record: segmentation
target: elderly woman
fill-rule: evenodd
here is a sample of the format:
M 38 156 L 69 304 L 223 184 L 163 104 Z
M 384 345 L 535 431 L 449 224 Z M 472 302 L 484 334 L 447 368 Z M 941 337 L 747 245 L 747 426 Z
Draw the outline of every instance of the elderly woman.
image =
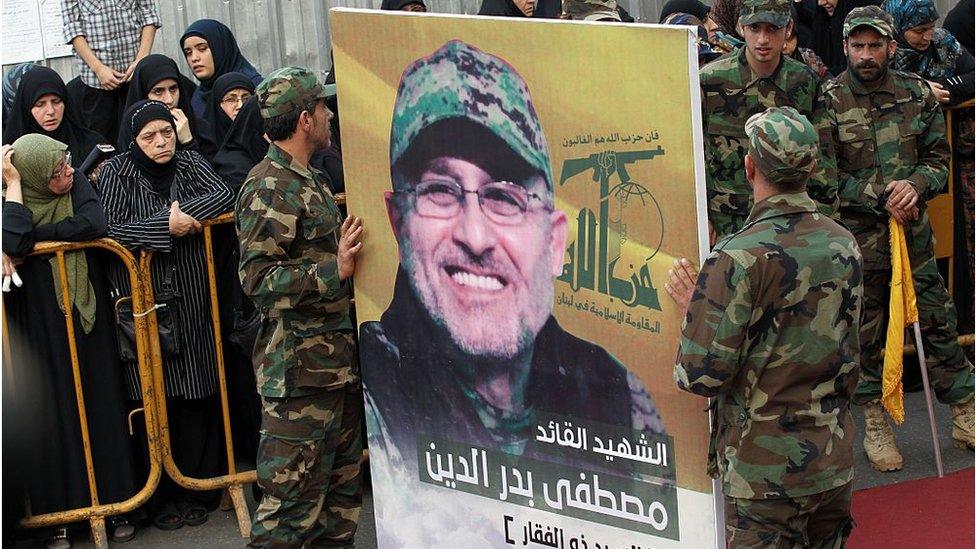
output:
M 31 133 L 44 135 L 66 144 L 71 155 L 71 165 L 77 168 L 84 162 L 88 155 L 98 144 L 107 142 L 101 135 L 86 128 L 75 115 L 67 98 L 67 90 L 64 82 L 59 74 L 50 68 L 42 66 L 33 66 L 29 71 L 23 74 L 17 86 L 8 118 L 5 114 L 3 143 L 10 144 L 22 136 Z
M 40 134 L 27 134 L 3 149 L 3 179 L 6 187 L 3 208 L 3 258 L 5 278 L 16 272 L 23 286 L 13 287 L 4 299 L 10 345 L 11 366 L 4 369 L 4 393 L 5 447 L 11 449 L 12 467 L 5 456 L 5 478 L 25 481 L 33 515 L 90 506 L 90 499 L 58 264 L 52 255 L 26 257 L 40 240 L 86 241 L 105 235 L 106 219 L 93 187 L 69 164 L 66 144 Z M 73 251 L 64 255 L 77 355 L 85 402 L 98 497 L 101 503 L 121 502 L 135 494 L 131 455 L 125 429 L 126 421 L 119 361 L 105 350 L 115 348 L 113 315 L 101 265 L 93 251 Z M 134 535 L 134 528 L 121 517 L 110 519 L 114 541 L 126 541 Z M 69 530 L 59 527 L 47 545 L 54 547 L 70 547 Z M 17 489 L 17 481 L 4 484 L 4 492 Z
M 213 127 L 216 141 L 222 144 L 226 138 L 235 119 L 247 100 L 254 95 L 255 86 L 245 74 L 238 72 L 230 72 L 217 78 L 213 86 L 213 92 L 210 96 L 210 102 L 207 112 L 208 118 L 207 122 Z
M 101 173 L 101 195 L 107 218 L 109 236 L 132 250 L 150 250 L 155 252 L 152 264 L 153 291 L 158 301 L 166 298 L 172 315 L 177 320 L 176 350 L 164 357 L 164 379 L 171 443 L 176 464 L 185 475 L 202 479 L 218 473 L 219 425 L 216 403 L 217 381 L 215 349 L 209 302 L 206 262 L 200 221 L 220 214 L 232 208 L 232 191 L 214 172 L 206 160 L 196 151 L 177 148 L 177 124 L 170 109 L 161 102 L 143 100 L 130 105 L 121 122 L 134 138 L 127 149 L 106 164 Z M 206 521 L 209 507 L 217 502 L 210 495 L 190 492 L 165 479 L 156 493 L 159 499 L 154 521 L 160 529 L 174 529 L 184 525 L 198 525 Z M 130 399 L 138 398 L 140 387 L 136 367 L 130 363 L 125 370 L 126 392 Z M 113 285 L 121 295 L 129 295 L 128 279 L 121 270 L 111 272 Z

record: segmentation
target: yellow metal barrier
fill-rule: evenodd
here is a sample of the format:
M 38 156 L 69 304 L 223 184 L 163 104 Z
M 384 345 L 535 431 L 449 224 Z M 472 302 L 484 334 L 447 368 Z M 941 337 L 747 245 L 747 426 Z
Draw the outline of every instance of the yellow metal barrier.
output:
M 161 459 L 157 436 L 159 430 L 156 412 L 156 389 L 152 377 L 152 352 L 147 334 L 155 332 L 155 315 L 135 315 L 137 359 L 144 406 L 150 468 L 146 483 L 136 494 L 122 502 L 102 505 L 99 501 L 92 458 L 83 387 L 79 366 L 70 293 L 64 254 L 68 252 L 96 248 L 107 250 L 117 255 L 127 269 L 132 289 L 133 313 L 144 312 L 152 308 L 151 291 L 145 292 L 147 281 L 141 276 L 134 256 L 124 247 L 109 238 L 89 242 L 45 242 L 37 244 L 30 256 L 55 254 L 57 263 L 64 307 L 70 357 L 86 464 L 91 506 L 27 517 L 21 520 L 21 526 L 34 528 L 65 524 L 87 519 L 91 525 L 93 541 L 98 548 L 108 548 L 105 527 L 105 517 L 127 513 L 146 502 L 158 486 L 161 476 Z M 4 346 L 9 351 L 6 317 L 4 312 Z M 16 381 L 8 371 L 6 381 Z M 7 354 L 4 358 L 8 361 L 12 358 Z

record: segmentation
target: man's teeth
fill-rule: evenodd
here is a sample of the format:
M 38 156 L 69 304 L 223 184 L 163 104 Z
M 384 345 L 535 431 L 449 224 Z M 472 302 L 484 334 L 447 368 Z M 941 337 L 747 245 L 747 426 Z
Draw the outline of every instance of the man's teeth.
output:
M 496 277 L 474 275 L 474 274 L 463 272 L 457 272 L 452 275 L 453 280 L 460 285 L 472 287 L 485 290 L 500 290 L 503 286 L 501 282 Z

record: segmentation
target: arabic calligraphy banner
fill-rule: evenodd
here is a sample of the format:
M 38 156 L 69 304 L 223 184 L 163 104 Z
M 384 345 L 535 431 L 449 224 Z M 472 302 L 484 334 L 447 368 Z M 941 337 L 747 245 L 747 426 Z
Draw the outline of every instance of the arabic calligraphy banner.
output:
M 676 390 L 672 373 L 682 317 L 663 289 L 674 258 L 700 259 L 706 242 L 697 73 L 697 57 L 692 35 L 684 28 L 638 25 L 595 24 L 335 9 L 331 16 L 349 210 L 366 221 L 366 243 L 354 276 L 372 482 L 379 547 L 505 547 L 514 545 L 578 549 L 704 547 L 716 544 L 715 499 L 706 470 L 708 427 L 704 400 Z

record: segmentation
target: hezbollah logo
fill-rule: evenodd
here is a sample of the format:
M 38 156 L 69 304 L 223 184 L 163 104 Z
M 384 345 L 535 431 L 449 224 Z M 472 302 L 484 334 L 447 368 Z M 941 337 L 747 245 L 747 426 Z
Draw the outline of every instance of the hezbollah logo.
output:
M 665 155 L 664 149 L 660 145 L 654 149 L 620 152 L 610 150 L 564 161 L 559 186 L 565 185 L 569 180 L 583 180 L 581 174 L 592 172 L 591 181 L 599 184 L 599 212 L 584 207 L 578 214 L 577 238 L 567 248 L 568 258 L 558 279 L 567 283 L 575 291 L 585 288 L 611 297 L 611 301 L 618 300 L 627 306 L 661 310 L 658 294 L 651 278 L 648 263 L 659 251 L 663 242 L 664 230 L 663 216 L 659 203 L 647 187 L 632 179 L 627 170 L 627 165 Z

